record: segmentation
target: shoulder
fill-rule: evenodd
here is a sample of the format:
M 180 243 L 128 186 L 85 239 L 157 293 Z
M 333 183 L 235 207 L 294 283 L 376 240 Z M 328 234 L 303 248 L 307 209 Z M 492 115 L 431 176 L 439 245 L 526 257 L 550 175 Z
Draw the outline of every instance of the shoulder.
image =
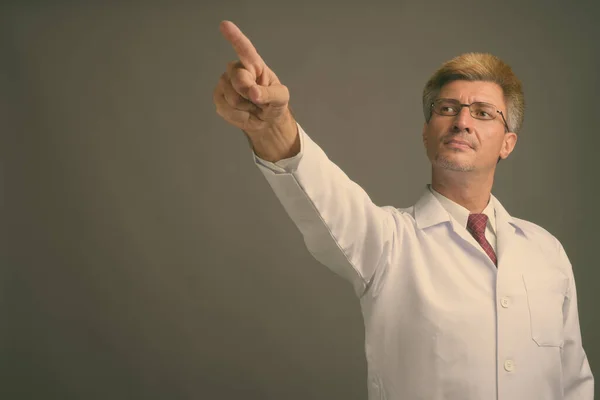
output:
M 541 226 L 529 221 L 513 217 L 512 218 L 516 226 L 522 230 L 525 238 L 529 242 L 533 245 L 537 246 L 544 254 L 549 255 L 557 260 L 563 261 L 567 260 L 566 252 L 561 242 L 557 237 Z
M 385 207 L 392 215 L 397 223 L 409 223 L 409 225 L 414 225 L 416 221 L 415 220 L 415 205 L 409 207 L 403 208 L 399 208 L 391 206 Z
M 388 222 L 391 226 L 396 236 L 404 238 L 408 232 L 413 232 L 417 229 L 416 227 L 416 223 L 414 215 L 414 206 L 409 207 L 405 208 L 400 208 L 392 206 L 381 207 L 389 214 Z
M 556 237 L 547 230 L 541 226 L 530 221 L 514 217 L 512 218 L 516 226 L 521 229 L 524 233 L 529 238 L 533 240 L 546 240 L 552 242 L 557 241 Z

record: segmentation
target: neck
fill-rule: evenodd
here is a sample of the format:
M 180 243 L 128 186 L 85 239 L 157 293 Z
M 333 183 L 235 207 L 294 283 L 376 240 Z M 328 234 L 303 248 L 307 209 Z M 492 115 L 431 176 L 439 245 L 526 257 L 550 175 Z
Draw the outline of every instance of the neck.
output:
M 432 188 L 444 196 L 466 208 L 472 213 L 481 213 L 486 207 L 490 199 L 490 195 L 493 184 L 493 171 L 489 173 L 461 172 L 445 170 L 441 170 L 434 168 L 432 171 Z

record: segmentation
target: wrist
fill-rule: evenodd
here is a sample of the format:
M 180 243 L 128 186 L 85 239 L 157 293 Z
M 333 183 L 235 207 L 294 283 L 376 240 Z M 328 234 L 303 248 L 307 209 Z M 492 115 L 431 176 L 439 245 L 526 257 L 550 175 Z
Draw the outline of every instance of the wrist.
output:
M 280 123 L 274 126 L 273 129 L 256 140 L 252 141 L 252 146 L 253 150 L 257 156 L 266 161 L 272 162 L 276 162 L 283 159 L 290 158 L 298 154 L 300 150 L 300 140 L 298 128 L 296 122 L 291 113 L 287 112 L 284 120 Z

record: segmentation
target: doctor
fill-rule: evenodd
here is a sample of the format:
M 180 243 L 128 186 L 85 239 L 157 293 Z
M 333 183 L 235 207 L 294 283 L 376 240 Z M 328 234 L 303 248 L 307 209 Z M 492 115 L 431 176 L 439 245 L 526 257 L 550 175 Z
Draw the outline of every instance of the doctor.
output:
M 320 262 L 351 282 L 360 301 L 364 321 L 369 399 L 407 400 L 418 399 L 480 400 L 485 399 L 518 400 L 592 400 L 594 381 L 581 340 L 578 315 L 576 287 L 571 264 L 559 240 L 538 225 L 511 216 L 491 192 L 496 166 L 513 152 L 523 118 L 524 102 L 520 83 L 509 66 L 490 54 L 466 53 L 447 62 L 428 80 L 423 93 L 424 126 L 422 134 L 425 151 L 432 165 L 432 182 L 415 205 L 406 209 L 374 205 L 363 189 L 346 176 L 296 122 L 288 106 L 289 93 L 259 55 L 247 37 L 232 23 L 224 20 L 219 27 L 240 58 L 228 65 L 213 94 L 218 114 L 245 133 L 252 148 L 254 161 L 302 234 L 308 250 Z

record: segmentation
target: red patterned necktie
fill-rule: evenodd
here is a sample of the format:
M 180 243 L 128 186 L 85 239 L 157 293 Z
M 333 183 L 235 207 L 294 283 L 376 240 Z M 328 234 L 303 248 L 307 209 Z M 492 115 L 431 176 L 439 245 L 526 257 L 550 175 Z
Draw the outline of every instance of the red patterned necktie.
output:
M 468 218 L 467 229 L 481 246 L 496 266 L 497 266 L 497 260 L 496 255 L 492 247 L 485 237 L 485 231 L 488 218 L 486 214 L 481 213 L 479 214 L 470 214 Z

